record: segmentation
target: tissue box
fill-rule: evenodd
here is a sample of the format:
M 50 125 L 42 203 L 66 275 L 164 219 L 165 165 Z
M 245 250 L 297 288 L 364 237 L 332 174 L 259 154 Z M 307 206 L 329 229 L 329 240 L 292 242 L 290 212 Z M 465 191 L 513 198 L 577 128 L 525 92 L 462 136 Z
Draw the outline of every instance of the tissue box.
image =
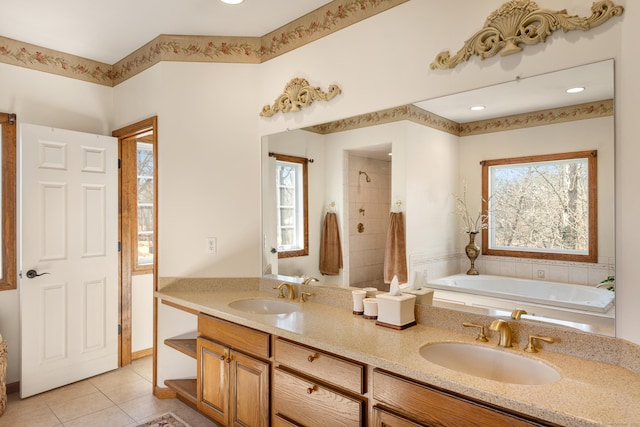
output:
M 425 305 L 432 305 L 433 301 L 434 291 L 433 289 L 423 287 L 419 289 L 404 289 L 403 292 L 410 294 L 416 295 L 416 304 Z
M 399 296 L 394 296 L 387 294 L 380 294 L 376 297 L 378 305 L 378 316 L 376 324 L 396 329 L 404 329 L 416 324 L 414 308 L 416 299 L 416 295 L 407 294 L 403 294 Z

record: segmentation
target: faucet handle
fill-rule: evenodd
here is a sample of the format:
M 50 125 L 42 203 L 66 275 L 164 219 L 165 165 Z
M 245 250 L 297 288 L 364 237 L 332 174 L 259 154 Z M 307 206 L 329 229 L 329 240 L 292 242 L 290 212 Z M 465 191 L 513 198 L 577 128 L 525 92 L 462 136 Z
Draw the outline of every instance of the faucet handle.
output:
M 554 339 L 550 337 L 546 337 L 540 336 L 530 335 L 528 341 L 528 343 L 524 350 L 525 352 L 532 353 L 537 353 L 539 350 L 535 347 L 534 342 L 534 340 L 538 340 L 543 341 L 549 343 L 553 343 Z
M 466 327 L 473 327 L 478 328 L 481 330 L 480 331 L 476 338 L 477 341 L 485 342 L 489 342 L 485 334 L 485 331 L 484 326 L 472 323 L 463 322 L 463 326 Z
M 511 315 L 511 319 L 516 320 L 520 320 L 521 316 L 525 314 L 528 314 L 527 311 L 526 311 L 522 309 L 516 309 L 512 311 Z
M 308 292 L 300 292 L 299 301 L 299 302 L 303 303 L 306 302 L 307 298 L 308 297 L 312 296 L 312 294 Z
M 279 293 L 278 298 L 285 298 L 283 287 L 279 285 L 280 286 L 275 286 L 271 289 L 277 290 L 275 289 L 279 290 Z

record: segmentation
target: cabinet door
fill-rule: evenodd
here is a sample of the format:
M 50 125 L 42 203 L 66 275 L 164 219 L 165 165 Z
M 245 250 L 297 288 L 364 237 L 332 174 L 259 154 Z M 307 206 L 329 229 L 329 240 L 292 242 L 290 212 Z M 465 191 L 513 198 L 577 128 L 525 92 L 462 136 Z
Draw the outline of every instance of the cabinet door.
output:
M 270 367 L 269 363 L 258 360 L 235 351 L 231 351 L 230 380 L 230 417 L 234 426 L 265 427 L 269 425 L 269 375 Z
M 228 409 L 229 377 L 229 350 L 225 347 L 219 345 L 207 340 L 198 337 L 197 342 L 197 363 L 198 367 L 197 384 L 197 406 L 199 410 L 213 419 L 218 422 L 227 425 Z
M 374 406 L 373 411 L 373 427 L 421 427 L 425 425 L 412 421 L 400 416 L 394 414 L 378 406 Z

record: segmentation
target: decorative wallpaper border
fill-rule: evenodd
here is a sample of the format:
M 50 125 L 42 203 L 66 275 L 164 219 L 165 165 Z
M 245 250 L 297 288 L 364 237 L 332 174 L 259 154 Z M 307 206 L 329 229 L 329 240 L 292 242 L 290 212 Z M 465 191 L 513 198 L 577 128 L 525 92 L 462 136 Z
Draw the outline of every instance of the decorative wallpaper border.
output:
M 14 40 L 0 36 L 0 62 L 108 86 L 115 86 L 158 63 L 164 61 L 231 63 L 262 63 L 401 4 L 410 0 L 336 0 L 279 28 L 261 37 L 237 37 L 160 35 L 113 65 L 107 64 Z
M 320 134 L 328 134 L 405 120 L 410 121 L 457 136 L 467 136 L 561 123 L 566 122 L 610 116 L 614 115 L 614 103 L 613 99 L 538 111 L 461 124 L 447 119 L 412 105 L 407 105 L 366 114 L 305 128 L 304 130 Z
M 566 122 L 610 116 L 614 115 L 614 101 L 611 99 L 607 100 L 564 107 L 508 116 L 487 120 L 472 122 L 460 125 L 460 136 L 466 136 L 511 130 Z
M 429 112 L 411 104 L 356 116 L 310 127 L 304 128 L 304 130 L 320 134 L 327 134 L 390 123 L 404 120 L 408 120 L 432 128 L 455 135 L 459 135 L 459 124 Z
M 0 62 L 8 64 L 72 78 L 103 85 L 112 86 L 112 66 L 107 64 L 49 49 L 0 36 Z

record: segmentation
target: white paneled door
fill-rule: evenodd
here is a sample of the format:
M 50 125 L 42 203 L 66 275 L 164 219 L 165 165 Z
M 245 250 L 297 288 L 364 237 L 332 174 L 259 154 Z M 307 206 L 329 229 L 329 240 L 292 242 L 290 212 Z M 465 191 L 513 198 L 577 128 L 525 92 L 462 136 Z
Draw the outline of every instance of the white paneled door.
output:
M 118 286 L 118 253 L 117 249 L 118 193 L 117 138 L 108 137 L 27 124 L 20 126 L 21 174 L 21 270 L 20 293 L 21 333 L 21 397 L 26 397 L 117 368 Z

